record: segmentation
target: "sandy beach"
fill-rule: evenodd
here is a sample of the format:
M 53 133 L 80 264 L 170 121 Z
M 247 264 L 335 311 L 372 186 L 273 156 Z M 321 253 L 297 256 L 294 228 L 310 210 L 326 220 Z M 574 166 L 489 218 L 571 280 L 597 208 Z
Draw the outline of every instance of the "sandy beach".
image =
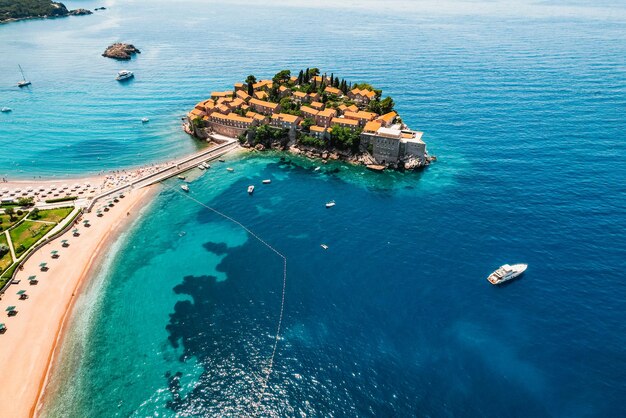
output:
M 3 317 L 0 322 L 5 323 L 7 330 L 0 338 L 0 379 L 5 384 L 0 394 L 1 418 L 7 417 L 16 418 L 34 416 L 40 395 L 44 388 L 57 345 L 61 340 L 65 323 L 71 312 L 73 303 L 83 281 L 105 253 L 109 244 L 139 212 L 151 197 L 154 187 L 147 187 L 130 192 L 102 217 L 98 217 L 93 213 L 82 215 L 91 222 L 91 227 L 85 227 L 80 221 L 77 227 L 81 236 L 74 237 L 70 231 L 43 248 L 26 262 L 23 270 L 19 272 L 16 278 L 22 280 L 20 284 L 10 286 L 2 297 L 1 304 Z M 5 308 L 14 304 L 19 314 L 8 318 Z M 27 278 L 34 274 L 39 280 L 38 285 L 30 285 Z M 17 294 L 18 290 L 26 290 L 29 299 L 21 300 Z M 38 266 L 42 262 L 48 263 L 49 270 L 43 273 Z M 53 249 L 59 251 L 60 257 L 52 260 L 50 253 Z M 61 246 L 62 239 L 67 239 L 70 245 L 66 249 Z

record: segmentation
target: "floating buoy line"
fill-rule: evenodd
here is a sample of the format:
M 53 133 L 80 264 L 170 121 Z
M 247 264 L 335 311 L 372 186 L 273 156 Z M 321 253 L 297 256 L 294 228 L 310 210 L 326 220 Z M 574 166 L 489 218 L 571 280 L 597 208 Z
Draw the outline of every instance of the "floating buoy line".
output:
M 237 225 L 282 259 L 283 263 L 283 278 L 279 316 L 277 323 L 275 336 L 271 354 L 268 360 L 268 364 L 265 370 L 265 374 L 261 381 L 261 388 L 259 392 L 257 400 L 253 403 L 254 415 L 258 415 L 258 411 L 266 392 L 273 368 L 276 353 L 281 331 L 284 314 L 285 296 L 287 277 L 287 257 L 280 252 L 240 222 L 235 219 L 204 203 L 193 197 L 191 194 L 183 193 L 168 185 L 161 183 L 167 188 L 205 208 L 206 209 L 226 219 Z

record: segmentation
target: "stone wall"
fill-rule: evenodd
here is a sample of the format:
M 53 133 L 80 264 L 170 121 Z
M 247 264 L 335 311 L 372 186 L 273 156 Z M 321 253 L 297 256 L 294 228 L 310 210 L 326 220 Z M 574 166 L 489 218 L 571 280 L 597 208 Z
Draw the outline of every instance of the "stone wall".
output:
M 229 137 L 236 138 L 243 133 L 247 130 L 244 128 L 239 128 L 231 126 L 224 125 L 213 121 L 208 122 L 209 128 L 214 132 Z

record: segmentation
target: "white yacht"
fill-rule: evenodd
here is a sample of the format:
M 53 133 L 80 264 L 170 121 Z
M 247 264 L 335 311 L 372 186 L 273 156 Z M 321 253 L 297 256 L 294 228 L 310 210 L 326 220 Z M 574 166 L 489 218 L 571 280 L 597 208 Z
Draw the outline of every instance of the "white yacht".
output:
M 228 166 L 227 171 L 231 172 L 234 172 L 234 169 L 230 167 L 229 168 Z
M 252 185 L 250 185 L 247 190 L 248 192 L 248 194 L 253 194 L 254 190 L 254 186 Z
M 123 71 L 119 71 L 117 76 L 116 79 L 117 81 L 121 81 L 134 77 L 134 75 L 132 71 L 126 70 L 121 70 Z
M 330 208 L 335 206 L 336 204 L 334 200 L 331 201 L 326 203 L 325 206 L 326 208 Z
M 189 192 L 189 188 L 187 184 L 184 184 L 180 186 L 183 191 L 188 192 Z
M 199 163 L 197 166 L 197 168 L 201 170 L 205 170 L 205 168 L 204 163 Z
M 144 124 L 149 122 L 150 121 L 149 118 L 145 117 L 141 119 L 141 122 L 144 123 Z
M 271 180 L 270 179 L 269 179 L 262 180 L 262 183 L 265 184 L 270 184 L 271 182 Z
M 495 271 L 487 278 L 490 283 L 494 285 L 500 284 L 511 280 L 516 278 L 523 274 L 527 268 L 527 264 L 513 264 L 515 265 L 504 264 L 499 268 Z
M 11 108 L 7 107 L 2 107 L 4 108 L 0 109 L 1 112 L 6 113 L 11 112 L 12 110 Z
M 183 175 L 178 175 L 178 177 L 177 175 L 178 179 L 185 180 L 186 177 Z

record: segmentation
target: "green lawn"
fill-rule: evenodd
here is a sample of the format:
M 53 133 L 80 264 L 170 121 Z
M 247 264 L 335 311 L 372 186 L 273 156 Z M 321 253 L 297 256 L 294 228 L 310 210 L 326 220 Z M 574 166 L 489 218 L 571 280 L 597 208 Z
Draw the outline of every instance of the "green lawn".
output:
M 0 273 L 4 272 L 12 263 L 12 258 L 10 252 L 8 252 L 0 258 Z M 0 233 L 0 246 L 4 245 L 8 247 L 6 236 L 4 233 Z
M 23 215 L 18 216 L 17 214 L 13 215 L 15 216 L 14 221 L 11 221 L 9 215 L 4 214 L 0 214 L 0 231 L 3 231 L 8 229 L 25 217 L 28 211 L 24 211 Z
M 9 231 L 13 246 L 18 257 L 33 245 L 56 225 L 26 220 L 25 221 L 10 231 Z
M 58 223 L 66 217 L 72 212 L 73 208 L 71 207 L 64 208 L 52 209 L 44 210 L 40 210 L 39 215 L 36 219 L 38 220 Z M 34 219 L 32 213 L 28 219 Z

